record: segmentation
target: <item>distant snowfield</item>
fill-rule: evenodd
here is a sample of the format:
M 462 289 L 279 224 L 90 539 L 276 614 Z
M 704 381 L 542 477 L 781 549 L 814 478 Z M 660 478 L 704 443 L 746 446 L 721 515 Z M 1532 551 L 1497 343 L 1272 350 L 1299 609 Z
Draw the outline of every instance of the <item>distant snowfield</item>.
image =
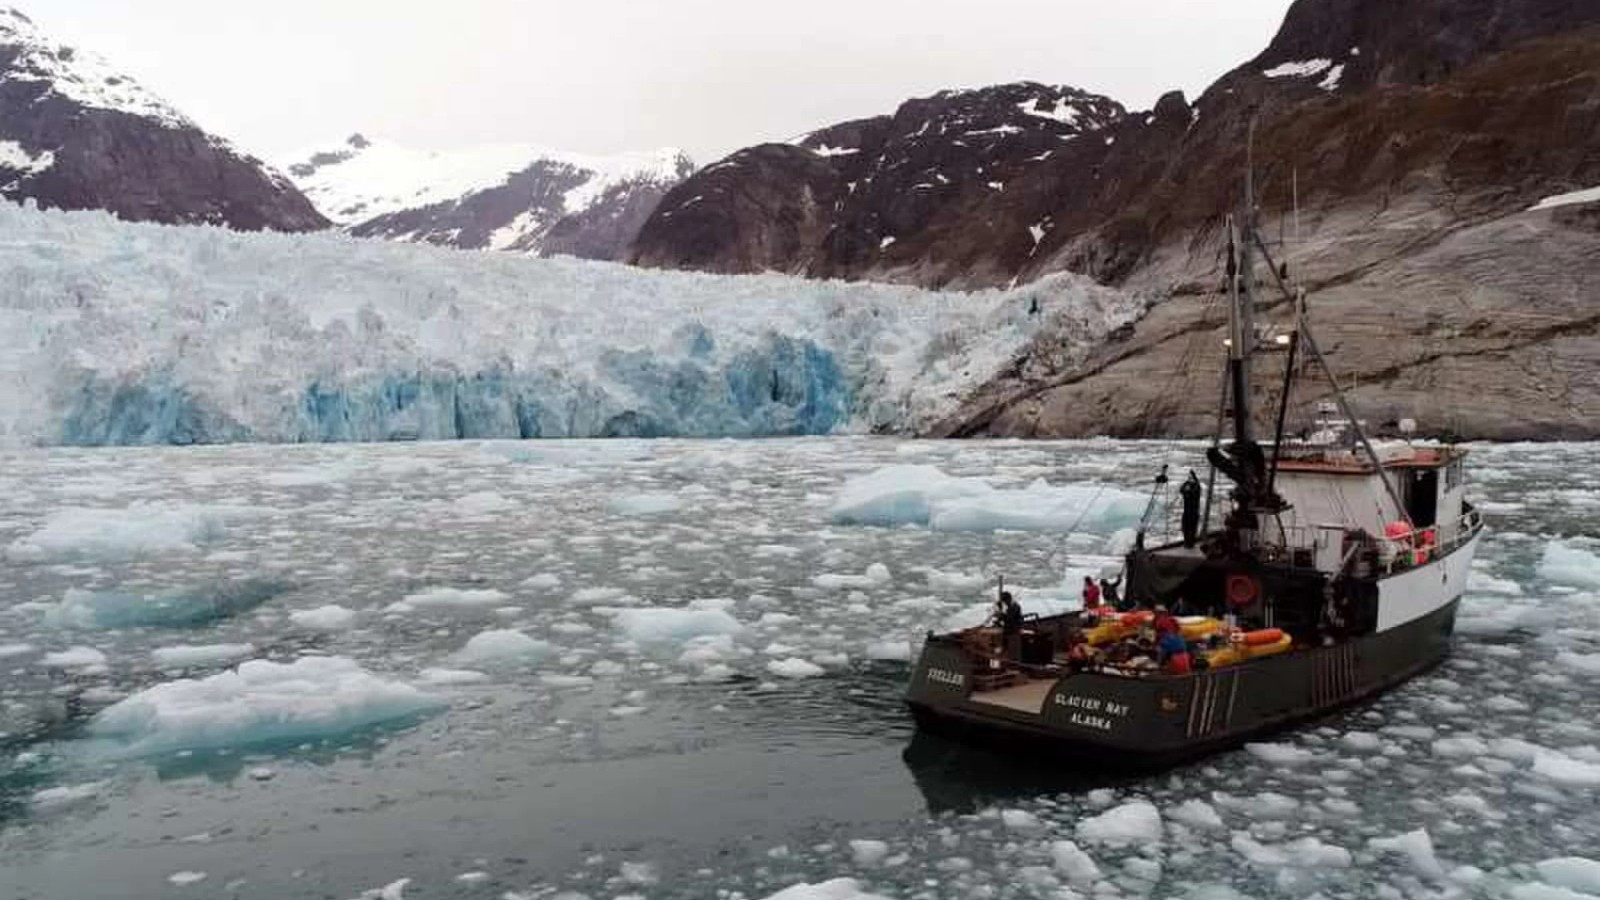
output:
M 877 431 L 914 432 L 945 414 L 1035 340 L 1078 355 L 1143 309 L 1142 301 L 1067 274 L 1007 292 L 941 293 L 896 286 L 636 270 L 608 263 L 512 258 L 354 239 L 338 235 L 241 234 L 218 229 L 121 223 L 107 214 L 47 212 L 0 204 L 0 442 L 11 444 L 126 444 L 341 441 L 496 437 L 753 436 Z
M 634 179 L 670 182 L 676 179 L 681 153 L 675 148 L 600 156 L 575 154 L 525 144 L 495 144 L 450 151 L 419 150 L 383 141 L 364 141 L 360 147 L 345 143 L 303 152 L 284 161 L 284 171 L 321 155 L 346 156 L 342 161 L 320 165 L 311 175 L 297 178 L 297 183 L 322 213 L 337 223 L 348 225 L 383 215 L 458 199 L 463 195 L 503 185 L 511 175 L 542 161 L 591 174 L 563 196 L 564 208 L 569 213 L 586 209 L 608 189 Z

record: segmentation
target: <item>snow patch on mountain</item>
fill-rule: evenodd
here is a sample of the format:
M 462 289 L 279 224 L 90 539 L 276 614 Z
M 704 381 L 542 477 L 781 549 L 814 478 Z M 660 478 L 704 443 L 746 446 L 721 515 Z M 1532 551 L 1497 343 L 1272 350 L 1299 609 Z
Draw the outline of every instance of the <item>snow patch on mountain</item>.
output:
M 1297 77 L 1310 77 L 1323 73 L 1333 66 L 1332 60 L 1324 58 L 1299 61 L 1289 61 L 1262 71 L 1263 75 L 1268 78 Z
M 338 145 L 298 153 L 286 166 L 298 185 L 323 214 L 339 224 L 349 225 L 384 215 L 448 201 L 505 184 L 511 176 L 542 162 L 569 167 L 588 176 L 563 196 L 564 212 L 571 213 L 586 209 L 611 188 L 637 179 L 675 183 L 683 156 L 674 148 L 600 156 L 574 154 L 527 144 L 495 144 L 441 151 L 416 149 L 356 134 Z
M 1530 207 L 1528 211 L 1536 211 L 1555 208 L 1570 205 L 1600 202 L 1600 186 L 1544 197 L 1536 204 Z
M 1063 97 L 1056 100 L 1054 106 L 1049 109 L 1040 109 L 1039 104 L 1039 98 L 1034 97 L 1016 106 L 1026 115 L 1042 118 L 1048 118 L 1069 125 L 1075 125 L 1080 114 L 1078 109 L 1072 103 L 1069 98 Z
M 49 169 L 54 163 L 54 154 L 48 150 L 28 151 L 18 142 L 0 139 L 0 169 L 7 169 L 17 173 L 19 177 L 27 177 Z
M 117 111 L 150 119 L 168 128 L 196 127 L 194 123 L 165 101 L 113 67 L 101 55 L 56 42 L 40 32 L 30 19 L 15 9 L 0 8 L 0 47 L 14 47 L 16 55 L 4 72 L 0 72 L 0 86 L 7 82 L 42 82 L 52 91 L 83 106 Z

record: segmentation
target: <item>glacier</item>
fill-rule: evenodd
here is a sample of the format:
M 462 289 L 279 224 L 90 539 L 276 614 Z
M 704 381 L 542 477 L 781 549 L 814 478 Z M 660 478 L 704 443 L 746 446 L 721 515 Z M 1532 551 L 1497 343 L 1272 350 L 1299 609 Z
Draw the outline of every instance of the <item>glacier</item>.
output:
M 48 211 L 0 204 L 0 442 L 12 445 L 123 445 L 581 437 L 741 437 L 919 431 L 935 421 L 1036 342 L 1069 360 L 1145 310 L 1145 300 L 1064 273 L 1010 291 L 936 292 L 892 285 L 659 271 L 568 259 L 536 260 L 395 244 L 334 234 L 244 234 L 213 228 L 124 223 L 105 213 Z

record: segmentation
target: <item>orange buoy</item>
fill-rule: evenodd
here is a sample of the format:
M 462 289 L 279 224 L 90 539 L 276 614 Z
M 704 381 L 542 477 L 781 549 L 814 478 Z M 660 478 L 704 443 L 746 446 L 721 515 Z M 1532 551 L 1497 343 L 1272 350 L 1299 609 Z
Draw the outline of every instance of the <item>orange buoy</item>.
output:
M 1154 612 L 1150 610 L 1137 610 L 1122 614 L 1119 620 L 1120 624 L 1125 627 L 1136 627 L 1150 622 L 1154 616 Z
M 1282 640 L 1284 633 L 1280 628 L 1266 628 L 1243 633 L 1243 643 L 1247 646 L 1259 646 L 1277 643 Z

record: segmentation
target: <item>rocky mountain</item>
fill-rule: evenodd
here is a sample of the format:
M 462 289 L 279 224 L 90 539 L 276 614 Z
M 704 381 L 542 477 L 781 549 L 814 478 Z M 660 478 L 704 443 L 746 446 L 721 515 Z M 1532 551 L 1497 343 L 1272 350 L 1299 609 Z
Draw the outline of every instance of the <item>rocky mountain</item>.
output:
M 905 102 L 891 115 L 843 123 L 815 131 L 790 144 L 765 144 L 740 151 L 700 171 L 669 194 L 637 238 L 631 258 L 636 264 L 733 272 L 772 270 L 823 277 L 867 277 L 939 284 L 946 280 L 925 269 L 932 249 L 988 224 L 972 211 L 988 206 L 1009 206 L 1018 198 L 1012 183 L 1027 171 L 1080 145 L 1102 145 L 1108 130 L 1125 118 L 1125 109 L 1113 100 L 1067 87 L 1022 83 L 948 92 Z
M 465 248 L 506 250 L 543 255 L 563 254 L 598 259 L 619 259 L 664 194 L 693 171 L 692 161 L 675 149 L 597 157 L 580 156 L 523 145 L 496 145 L 446 152 L 416 150 L 354 134 L 339 145 L 306 153 L 289 165 L 287 170 L 321 211 L 353 234 Z
M 1600 435 L 1600 373 L 1584 361 L 1600 355 L 1596 313 L 1582 286 L 1600 276 L 1600 192 L 1581 192 L 1600 183 L 1600 5 L 1575 0 L 1297 0 L 1270 46 L 1190 102 L 1173 92 L 1149 111 L 1113 116 L 1090 133 L 1063 140 L 1051 153 L 998 150 L 1012 165 L 999 191 L 973 166 L 943 165 L 945 199 L 924 218 L 890 219 L 893 195 L 857 199 L 829 156 L 806 168 L 792 163 L 793 149 L 757 146 L 707 168 L 672 191 L 642 232 L 634 256 L 642 264 L 742 271 L 754 268 L 965 287 L 1005 284 L 1065 268 L 1162 299 L 1136 327 L 1116 334 L 1082 366 L 1058 370 L 1048 358 L 1023 359 L 935 432 L 940 434 L 1205 433 L 1215 412 L 1180 400 L 1215 396 L 1220 352 L 1221 216 L 1237 206 L 1250 145 L 1262 218 L 1297 280 L 1308 287 L 1330 362 L 1357 386 L 1357 398 L 1379 419 L 1410 417 L 1437 433 L 1492 437 Z M 965 154 L 949 137 L 929 154 Z M 863 142 L 886 165 L 901 157 Z
M 287 179 L 222 139 L 207 132 L 94 53 L 52 41 L 18 10 L 0 8 L 0 196 L 13 200 L 31 199 L 44 207 L 109 210 L 126 219 L 176 223 L 213 223 L 241 229 L 299 231 L 326 227 L 327 222 Z

